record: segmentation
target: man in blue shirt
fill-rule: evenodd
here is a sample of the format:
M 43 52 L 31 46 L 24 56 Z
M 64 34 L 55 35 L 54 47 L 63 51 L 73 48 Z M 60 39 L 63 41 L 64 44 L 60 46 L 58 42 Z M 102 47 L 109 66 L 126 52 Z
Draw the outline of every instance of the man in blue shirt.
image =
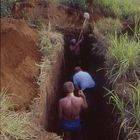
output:
M 94 110 L 97 106 L 95 106 L 96 99 L 94 95 L 96 95 L 94 91 L 95 85 L 96 85 L 94 80 L 89 73 L 82 70 L 81 67 L 77 66 L 78 67 L 75 67 L 74 71 L 75 73 L 73 77 L 73 81 L 76 89 L 78 90 L 82 90 L 83 91 L 87 101 L 88 106 L 87 110 L 83 111 L 82 111 L 80 116 L 81 118 L 81 122 L 83 133 L 84 138 L 87 139 L 88 133 L 86 130 L 88 130 L 89 124 L 88 120 L 90 120 L 90 116 L 91 117 Z
M 82 70 L 81 67 L 77 66 L 78 67 L 75 67 L 74 71 L 75 73 L 73 77 L 73 81 L 76 89 L 78 90 L 82 90 L 84 93 L 86 97 L 88 104 L 89 108 L 92 104 L 93 100 L 92 101 L 93 97 L 93 91 L 95 86 L 95 82 L 89 73 Z

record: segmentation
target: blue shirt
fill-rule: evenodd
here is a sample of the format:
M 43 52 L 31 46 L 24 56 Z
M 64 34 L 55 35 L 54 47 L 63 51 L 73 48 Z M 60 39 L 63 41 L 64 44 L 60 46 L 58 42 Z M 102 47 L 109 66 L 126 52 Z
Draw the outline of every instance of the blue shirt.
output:
M 80 71 L 73 76 L 73 81 L 76 86 L 80 87 L 81 90 L 84 90 L 88 88 L 92 88 L 95 87 L 95 81 L 94 81 L 89 73 L 82 71 Z

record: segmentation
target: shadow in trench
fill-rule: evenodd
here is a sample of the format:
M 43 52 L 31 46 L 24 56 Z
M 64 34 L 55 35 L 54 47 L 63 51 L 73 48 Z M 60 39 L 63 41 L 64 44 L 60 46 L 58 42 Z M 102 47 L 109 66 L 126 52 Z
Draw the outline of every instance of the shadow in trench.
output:
M 104 71 L 102 70 L 97 72 L 98 69 L 102 67 L 104 62 L 104 58 L 101 58 L 100 56 L 91 53 L 91 44 L 89 44 L 89 41 L 85 39 L 81 46 L 82 47 L 81 51 L 82 50 L 81 54 L 82 56 L 82 60 L 81 67 L 92 75 L 96 82 L 96 87 L 93 94 L 94 94 L 93 102 L 95 102 L 95 107 L 91 113 L 89 114 L 87 114 L 87 125 L 85 129 L 87 138 L 86 136 L 85 140 L 116 140 L 117 132 L 119 130 L 115 129 L 115 124 L 114 126 L 112 125 L 114 118 L 113 114 L 112 113 L 112 106 L 108 105 L 104 97 L 105 93 L 104 87 L 106 83 Z M 73 38 L 74 35 L 70 35 L 72 36 L 66 36 L 65 53 L 65 67 L 64 82 L 68 80 L 72 80 L 74 64 L 73 65 L 73 61 L 71 61 L 71 57 L 68 49 L 69 45 L 70 38 Z

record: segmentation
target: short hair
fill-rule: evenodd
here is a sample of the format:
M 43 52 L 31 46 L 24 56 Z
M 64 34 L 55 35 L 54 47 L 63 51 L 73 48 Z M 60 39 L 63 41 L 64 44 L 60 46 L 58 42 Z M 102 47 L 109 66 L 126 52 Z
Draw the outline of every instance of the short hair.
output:
M 70 93 L 74 91 L 74 86 L 72 82 L 70 81 L 66 82 L 65 82 L 63 86 L 64 92 L 66 93 Z
M 70 41 L 72 43 L 70 44 L 74 44 L 72 45 L 76 44 L 76 39 L 74 38 Z
M 76 66 L 74 69 L 75 74 L 76 73 L 82 70 L 83 69 L 79 66 Z

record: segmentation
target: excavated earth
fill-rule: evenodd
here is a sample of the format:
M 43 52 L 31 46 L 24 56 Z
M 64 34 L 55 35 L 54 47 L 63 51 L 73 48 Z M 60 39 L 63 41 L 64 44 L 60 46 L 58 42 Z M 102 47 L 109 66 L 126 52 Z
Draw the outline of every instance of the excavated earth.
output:
M 9 92 L 7 93 L 11 93 L 15 96 L 12 96 L 12 100 L 17 106 L 19 108 L 23 107 L 28 108 L 33 98 L 37 96 L 39 92 L 38 90 L 38 86 L 36 83 L 39 73 L 39 69 L 37 65 L 41 60 L 42 55 L 39 51 L 38 42 L 38 33 L 34 29 L 29 27 L 29 25 L 23 18 L 29 17 L 27 18 L 33 21 L 35 17 L 39 17 L 41 20 L 41 22 L 48 24 L 49 21 L 53 26 L 65 29 L 70 28 L 80 27 L 82 24 L 84 19 L 83 18 L 82 12 L 75 9 L 66 7 L 66 6 L 48 2 L 40 0 L 31 0 L 29 1 L 25 0 L 20 1 L 16 2 L 13 7 L 12 12 L 14 19 L 6 19 L 8 18 L 1 19 L 1 89 L 5 89 Z M 92 22 L 97 20 L 102 16 L 95 12 L 91 18 Z
M 12 102 L 17 105 L 18 109 L 20 107 L 28 107 L 31 102 L 36 95 L 37 97 L 38 91 L 38 87 L 36 83 L 36 80 L 39 74 L 39 70 L 37 66 L 35 65 L 39 63 L 41 58 L 41 54 L 37 45 L 38 41 L 38 37 L 37 33 L 30 28 L 25 22 L 24 20 L 6 19 L 2 19 L 1 22 L 1 62 L 0 60 L 1 68 L 1 89 L 3 89 L 7 90 L 7 93 L 13 94 L 12 98 Z

